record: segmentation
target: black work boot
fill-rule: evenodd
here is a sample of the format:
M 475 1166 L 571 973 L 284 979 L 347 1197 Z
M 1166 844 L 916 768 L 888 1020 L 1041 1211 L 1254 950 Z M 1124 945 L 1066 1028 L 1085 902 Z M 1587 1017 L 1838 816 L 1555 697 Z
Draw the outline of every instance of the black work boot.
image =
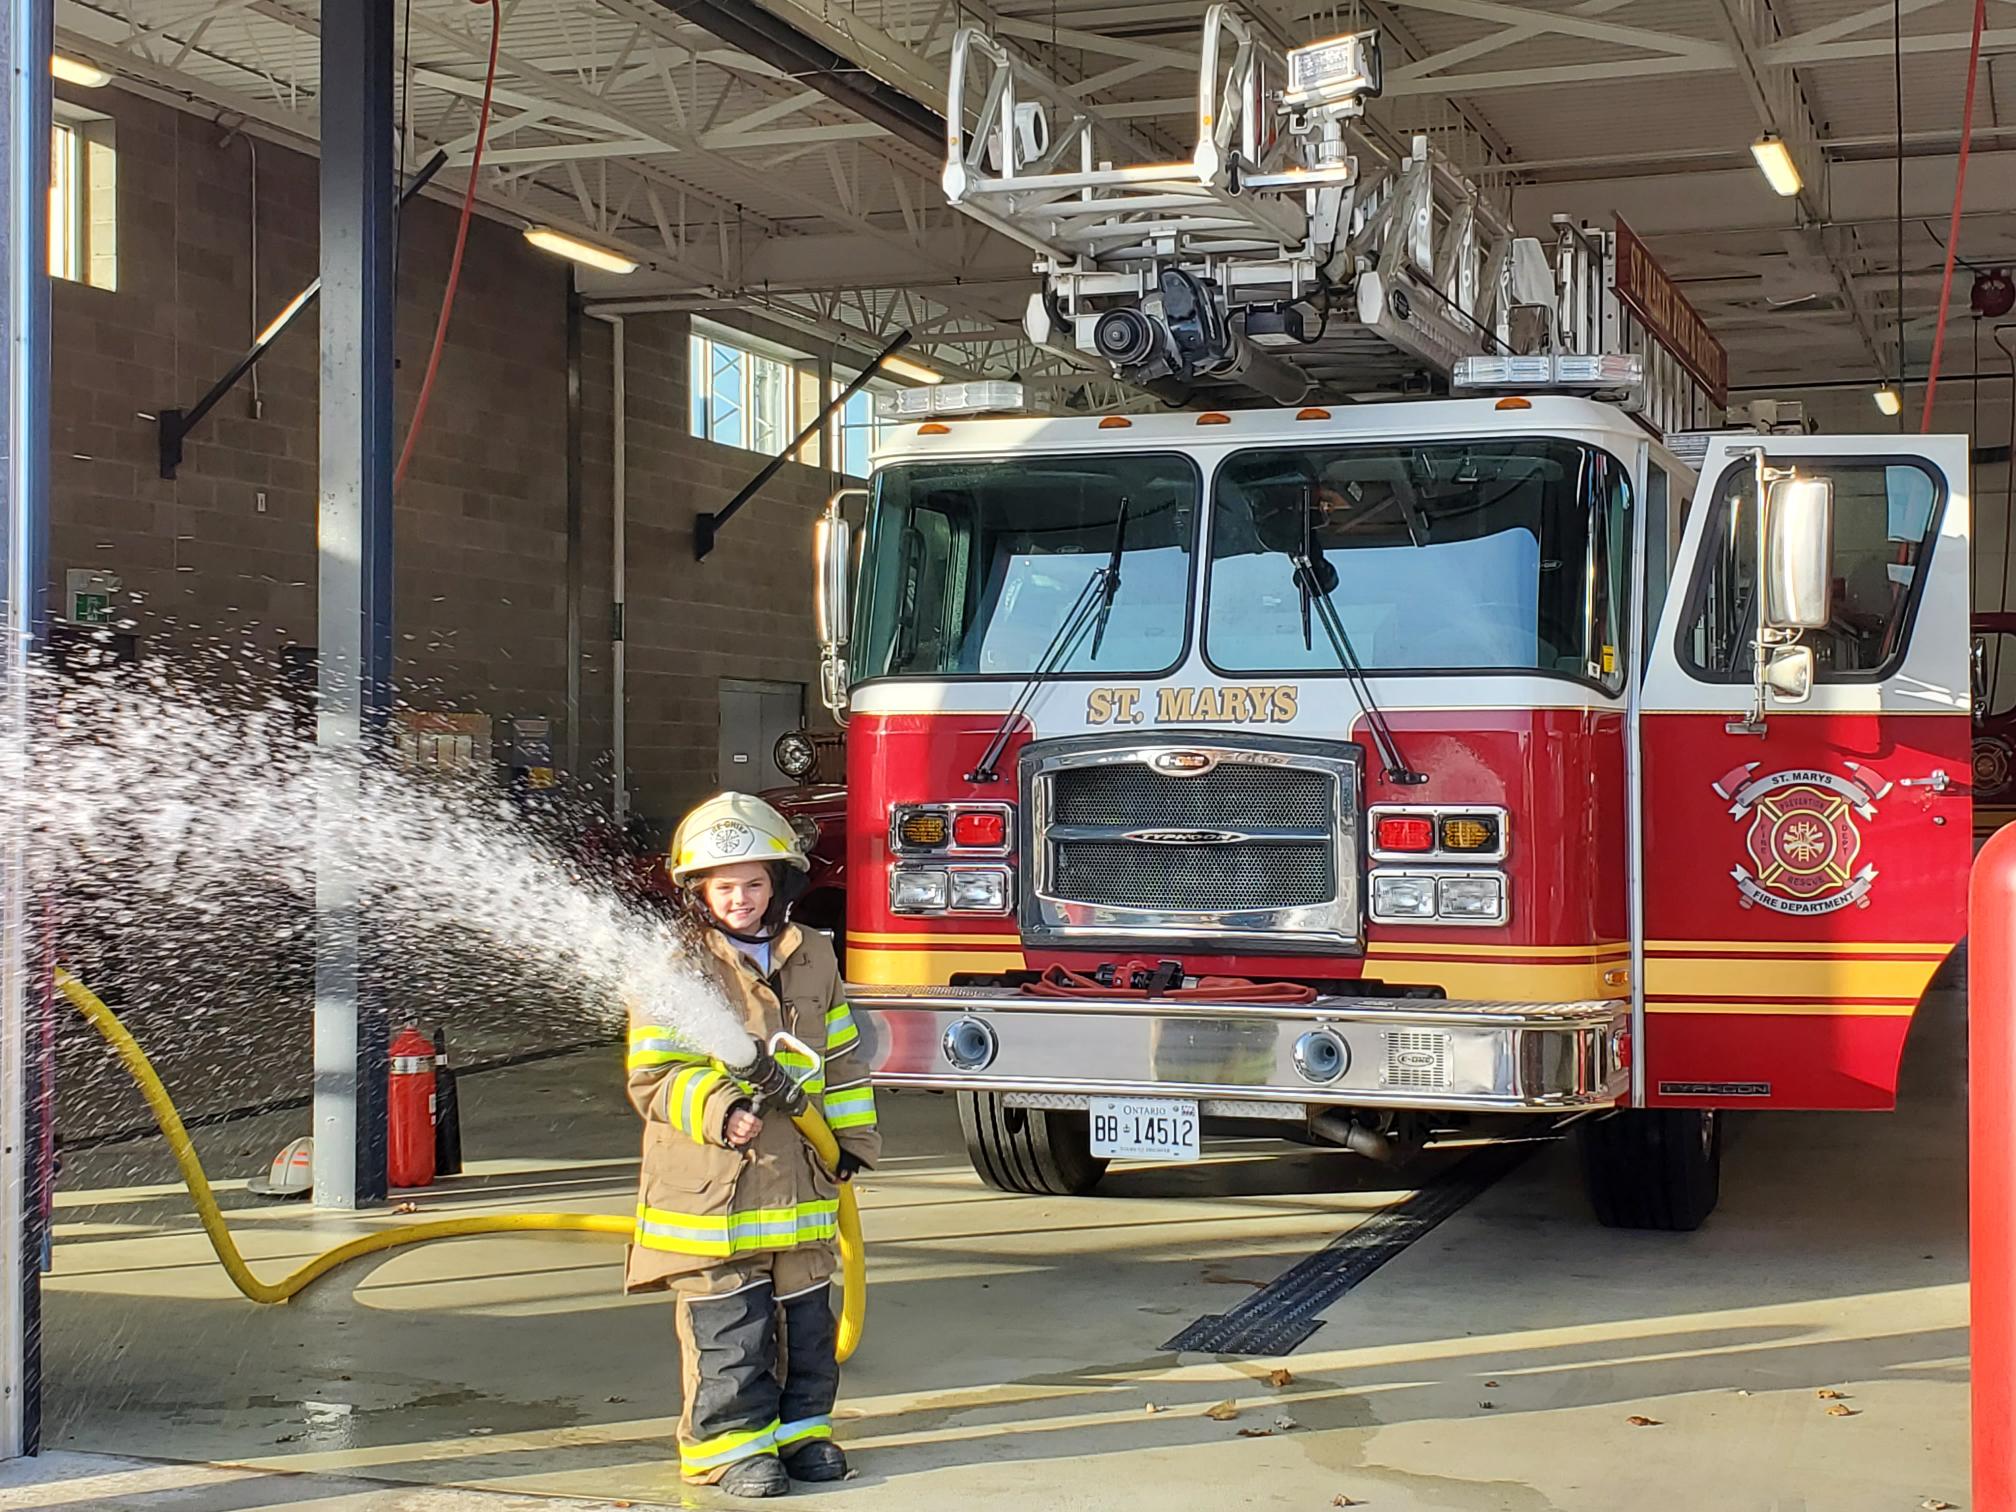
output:
M 789 1490 L 789 1479 L 784 1468 L 773 1455 L 763 1454 L 737 1461 L 728 1468 L 716 1485 L 729 1495 L 745 1498 L 765 1498 L 786 1495 Z
M 790 1478 L 806 1482 L 828 1482 L 843 1480 L 848 1472 L 848 1465 L 843 1451 L 830 1440 L 819 1439 L 810 1441 L 786 1453 L 783 1458 L 784 1466 Z

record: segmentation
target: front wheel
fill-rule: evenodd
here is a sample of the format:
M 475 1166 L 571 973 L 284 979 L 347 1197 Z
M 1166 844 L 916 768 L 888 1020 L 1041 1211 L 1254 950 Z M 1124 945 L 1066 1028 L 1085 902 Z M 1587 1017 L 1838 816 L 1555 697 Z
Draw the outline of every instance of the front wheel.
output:
M 959 1092 L 957 1097 L 962 1130 L 972 1168 L 987 1185 L 1003 1191 L 1034 1195 L 1080 1195 L 1090 1192 L 1104 1175 L 1109 1161 L 1091 1155 L 1089 1115 L 1083 1112 L 1044 1110 L 1008 1106 L 1004 1094 Z
M 1718 1203 L 1722 1151 L 1721 1122 L 1713 1110 L 1631 1109 L 1581 1123 L 1579 1133 L 1586 1187 L 1598 1221 L 1606 1227 L 1677 1231 L 1697 1230 Z

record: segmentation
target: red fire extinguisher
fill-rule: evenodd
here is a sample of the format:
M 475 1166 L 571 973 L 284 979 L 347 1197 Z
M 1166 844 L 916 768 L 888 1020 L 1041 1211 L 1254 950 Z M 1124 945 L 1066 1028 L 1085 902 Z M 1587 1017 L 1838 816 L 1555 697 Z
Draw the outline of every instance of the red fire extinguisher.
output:
M 435 1051 L 433 1042 L 411 1025 L 398 1034 L 389 1047 L 390 1069 L 387 1101 L 388 1117 L 387 1175 L 392 1187 L 416 1187 L 430 1185 L 435 1177 Z

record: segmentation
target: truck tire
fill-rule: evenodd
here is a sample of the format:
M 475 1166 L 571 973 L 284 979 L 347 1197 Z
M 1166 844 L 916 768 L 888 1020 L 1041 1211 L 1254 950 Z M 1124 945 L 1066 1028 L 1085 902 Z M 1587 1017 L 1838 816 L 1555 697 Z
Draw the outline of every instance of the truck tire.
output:
M 1579 1133 L 1586 1189 L 1598 1221 L 1606 1227 L 1685 1232 L 1699 1228 L 1718 1203 L 1722 1147 L 1721 1121 L 1713 1111 L 1678 1109 L 1632 1110 L 1582 1122 Z
M 1109 1161 L 1091 1155 L 1089 1116 L 1082 1112 L 1041 1110 L 1007 1106 L 1003 1094 L 959 1092 L 957 1097 L 962 1130 L 972 1168 L 987 1185 L 1003 1191 L 1034 1195 L 1080 1195 L 1090 1192 L 1105 1174 Z

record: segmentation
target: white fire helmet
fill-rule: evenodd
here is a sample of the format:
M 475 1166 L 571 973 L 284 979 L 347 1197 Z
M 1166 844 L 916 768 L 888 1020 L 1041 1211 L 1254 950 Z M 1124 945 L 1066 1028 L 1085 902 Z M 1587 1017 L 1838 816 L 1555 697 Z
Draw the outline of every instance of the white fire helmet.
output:
M 308 1196 L 312 1189 L 313 1141 L 311 1137 L 303 1136 L 290 1141 L 274 1158 L 265 1178 L 254 1178 L 247 1183 L 248 1189 L 260 1196 L 283 1199 Z
M 805 873 L 811 867 L 789 822 L 768 803 L 745 793 L 728 792 L 714 796 L 693 809 L 679 824 L 669 849 L 668 867 L 673 880 L 683 883 L 695 874 L 712 868 L 748 862 L 781 862 Z

